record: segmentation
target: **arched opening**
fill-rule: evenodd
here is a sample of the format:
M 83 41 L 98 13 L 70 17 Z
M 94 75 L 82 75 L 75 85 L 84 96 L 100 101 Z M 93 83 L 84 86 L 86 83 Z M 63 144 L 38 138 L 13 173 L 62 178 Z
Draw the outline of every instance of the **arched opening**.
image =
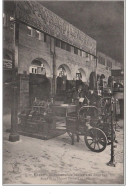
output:
M 67 80 L 72 80 L 71 70 L 70 69 L 66 64 L 61 64 L 63 65 L 60 65 L 57 71 L 57 76 L 60 77 L 64 77 L 65 76 Z
M 33 60 L 30 67 L 29 68 L 29 73 L 35 74 L 39 74 L 46 75 L 46 77 L 51 77 L 51 70 L 47 62 L 48 61 L 43 60 L 45 59 L 39 58 L 37 58 Z
M 96 90 L 97 86 L 97 82 L 96 73 L 95 72 L 91 72 L 89 79 L 89 89 L 92 90 Z
M 105 79 L 105 75 L 103 74 L 101 74 L 100 79 Z
M 69 67 L 65 64 L 62 64 L 62 66 L 61 64 L 57 70 L 57 95 L 64 97 L 65 95 L 65 91 L 66 91 L 70 88 L 72 83 L 71 83 L 73 78 L 72 77 L 71 71 Z
M 32 104 L 35 99 L 38 99 L 39 101 L 44 100 L 46 100 L 50 98 L 51 88 L 51 84 L 50 80 L 51 74 L 51 70 L 48 63 L 44 59 L 40 58 L 37 58 L 33 60 L 30 67 L 29 68 L 29 74 L 30 72 L 29 81 L 29 88 L 30 100 L 30 104 Z
M 86 75 L 85 71 L 81 68 L 79 68 L 76 72 L 76 89 L 78 90 L 79 87 L 83 87 L 88 84 L 86 83 L 87 81 Z
M 86 82 L 86 75 L 85 71 L 81 68 L 79 68 L 78 71 L 80 72 L 81 76 L 81 78 L 82 82 Z

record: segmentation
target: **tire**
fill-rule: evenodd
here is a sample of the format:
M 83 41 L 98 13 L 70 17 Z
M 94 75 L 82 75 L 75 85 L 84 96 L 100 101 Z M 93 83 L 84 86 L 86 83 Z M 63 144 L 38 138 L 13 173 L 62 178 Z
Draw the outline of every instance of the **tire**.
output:
M 87 130 L 85 135 L 84 137 L 85 143 L 90 150 L 94 152 L 102 152 L 104 149 L 105 151 L 105 149 L 107 145 L 107 138 L 105 134 L 101 129 L 96 128 L 92 128 L 88 130 Z

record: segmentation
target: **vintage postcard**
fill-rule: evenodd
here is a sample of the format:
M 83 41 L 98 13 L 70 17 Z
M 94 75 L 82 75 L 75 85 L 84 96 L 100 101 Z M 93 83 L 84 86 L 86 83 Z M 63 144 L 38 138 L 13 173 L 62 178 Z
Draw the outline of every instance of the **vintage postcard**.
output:
M 125 128 L 124 124 L 125 114 L 124 77 L 125 73 L 124 50 L 124 19 L 125 1 L 65 1 L 57 1 L 5 0 L 3 2 L 3 112 L 3 185 L 125 185 Z

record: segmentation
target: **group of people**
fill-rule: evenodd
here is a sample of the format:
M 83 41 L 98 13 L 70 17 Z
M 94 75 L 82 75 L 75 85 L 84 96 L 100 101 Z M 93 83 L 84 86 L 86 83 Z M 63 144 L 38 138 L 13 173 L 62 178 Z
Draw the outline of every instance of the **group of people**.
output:
M 98 107 L 99 106 L 99 102 L 101 98 L 100 94 L 96 91 L 94 90 L 90 90 L 88 86 L 86 85 L 82 86 L 84 85 L 80 85 L 77 89 L 74 87 L 73 86 L 72 90 L 67 91 L 66 100 L 65 99 L 66 103 L 72 103 L 80 106 L 84 104 L 90 105 L 94 105 Z

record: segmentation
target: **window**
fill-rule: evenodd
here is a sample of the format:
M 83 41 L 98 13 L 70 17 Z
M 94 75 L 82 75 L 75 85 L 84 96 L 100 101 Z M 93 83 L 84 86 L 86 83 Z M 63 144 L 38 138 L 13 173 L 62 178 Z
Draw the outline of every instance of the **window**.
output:
M 34 68 L 32 68 L 32 73 L 34 73 Z
M 47 33 L 46 38 L 46 42 L 50 43 L 50 37 Z
M 91 55 L 93 61 L 94 59 L 95 61 L 96 57 L 92 55 L 92 57 Z
M 66 50 L 70 52 L 71 52 L 71 46 L 68 44 L 66 44 Z
M 74 54 L 77 54 L 78 56 L 78 50 L 75 46 L 74 48 Z
M 44 32 L 44 42 L 46 42 L 46 34 Z
M 37 74 L 47 75 L 46 74 L 46 70 L 44 66 L 40 66 L 38 67 L 37 68 Z
M 86 52 L 82 51 L 82 57 L 85 57 L 85 53 Z
M 30 36 L 32 36 L 32 28 L 28 26 L 27 27 L 27 34 Z
M 62 42 L 61 43 L 61 48 L 65 50 L 66 50 L 66 43 Z
M 90 57 L 89 56 L 87 52 L 86 54 L 86 58 Z
M 105 59 L 103 57 L 99 56 L 98 58 L 98 62 L 103 65 L 105 65 Z
M 37 70 L 34 66 L 32 69 L 32 73 L 35 74 L 37 73 Z
M 89 55 L 90 62 L 92 59 L 92 55 Z
M 76 80 L 81 80 L 82 78 L 81 72 L 78 71 L 76 74 Z
M 92 54 L 91 56 L 91 60 L 94 60 L 95 58 Z M 100 63 L 100 62 L 99 61 L 99 63 Z
M 63 77 L 66 76 L 66 72 L 64 68 L 62 66 L 59 70 L 58 75 L 59 73 L 59 77 Z
M 82 56 L 82 50 L 80 50 L 80 56 Z
M 98 59 L 99 64 L 101 60 L 100 59 L 100 55 L 98 58 Z
M 60 49 L 61 45 L 61 41 L 57 39 L 56 39 L 55 43 L 57 48 L 58 46 Z
M 41 36 L 41 33 L 39 31 L 35 30 L 35 37 L 40 40 Z
M 92 60 L 92 55 L 89 55 L 90 60 Z
M 107 67 L 112 68 L 112 62 L 108 60 L 107 61 Z

